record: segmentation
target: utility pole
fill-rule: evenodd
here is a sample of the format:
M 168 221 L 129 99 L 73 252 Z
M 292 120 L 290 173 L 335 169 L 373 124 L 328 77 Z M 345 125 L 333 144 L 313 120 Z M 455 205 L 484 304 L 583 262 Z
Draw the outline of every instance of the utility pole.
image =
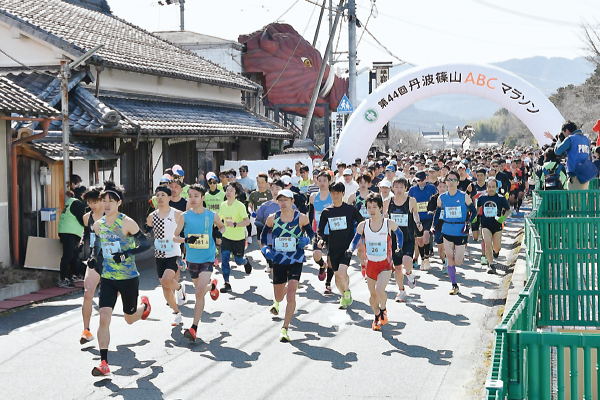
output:
M 340 0 L 339 4 L 336 10 L 336 16 L 332 27 L 330 31 L 328 43 L 325 52 L 325 58 L 322 63 L 320 68 L 318 77 L 314 87 L 306 117 L 303 126 L 301 138 L 303 140 L 307 139 L 308 130 L 309 130 L 318 96 L 321 86 L 327 64 L 327 60 L 331 50 L 333 39 L 335 35 L 335 31 L 341 15 L 343 12 L 343 5 L 345 0 Z M 330 112 L 327 108 L 324 112 Z M 329 73 L 332 73 L 331 69 Z
M 60 84 L 61 92 L 61 102 L 62 124 L 62 142 L 63 164 L 64 185 L 65 203 L 66 201 L 66 196 L 69 191 L 68 183 L 70 179 L 69 137 L 69 117 L 68 94 L 68 79 L 70 76 L 70 69 L 67 61 L 62 59 L 61 63 L 60 76 L 61 80 Z
M 184 31 L 184 6 L 185 0 L 180 0 L 180 30 L 183 31 Z
M 356 7 L 355 0 L 348 0 L 348 6 L 347 4 L 349 20 L 348 18 L 349 48 L 349 90 L 348 88 L 349 100 L 353 107 L 357 107 L 356 86 L 357 75 L 356 70 L 357 53 L 356 48 Z
M 333 8 L 332 0 L 329 0 L 329 31 L 331 32 L 333 25 Z M 331 47 L 328 55 L 327 53 L 328 61 L 330 68 L 333 66 L 333 50 Z

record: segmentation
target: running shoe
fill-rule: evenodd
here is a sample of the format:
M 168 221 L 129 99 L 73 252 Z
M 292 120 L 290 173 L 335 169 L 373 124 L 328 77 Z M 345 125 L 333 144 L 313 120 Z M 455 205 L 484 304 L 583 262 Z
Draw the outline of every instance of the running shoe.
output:
M 428 259 L 424 259 L 426 260 L 423 260 L 422 264 L 421 269 L 425 271 L 430 269 L 430 264 Z
M 492 263 L 489 267 L 488 271 L 486 272 L 489 274 L 497 274 L 496 266 L 493 264 Z
M 61 288 L 75 288 L 74 284 L 69 280 L 67 279 L 63 279 L 65 280 L 59 280 L 57 286 Z
M 215 267 L 218 267 L 219 263 L 217 259 L 216 258 L 214 263 Z
M 232 289 L 230 284 L 229 282 L 225 282 L 223 287 L 220 290 L 221 293 L 224 293 L 231 292 Z
M 80 340 L 80 344 L 83 345 L 89 342 L 94 340 L 94 337 L 88 329 L 84 329 L 81 336 Z
M 175 313 L 174 316 L 172 323 L 172 326 L 177 326 L 181 324 L 182 316 L 181 312 L 177 312 L 179 313 Z
M 326 277 L 326 271 L 325 267 L 322 267 L 319 269 L 318 278 L 320 281 L 324 281 Z
M 442 268 L 442 272 L 445 274 L 447 274 L 447 259 L 446 261 L 445 259 L 444 264 Z
M 254 243 L 253 242 L 252 236 L 251 238 L 250 235 L 247 239 L 247 243 L 250 244 Z
M 451 295 L 456 295 L 460 294 L 459 288 L 458 285 L 453 285 L 451 291 L 448 293 Z
M 106 376 L 110 374 L 110 370 L 108 364 L 106 360 L 102 360 L 99 366 L 93 368 L 92 373 L 93 376 Z
M 409 288 L 413 289 L 416 287 L 417 283 L 417 278 L 413 275 L 415 274 L 411 273 L 410 276 L 412 276 L 412 280 L 411 277 L 410 279 L 408 274 L 407 276 L 407 283 L 409 287 Z
M 483 266 L 488 265 L 488 261 L 486 257 L 484 256 L 482 256 L 481 259 L 481 265 Z
M 288 333 L 286 328 L 282 328 L 281 331 L 280 338 L 280 342 L 285 343 L 289 343 L 290 341 L 290 337 L 289 339 Z
M 195 342 L 196 340 L 196 332 L 193 328 L 189 327 L 191 328 L 185 330 L 184 333 L 184 337 L 188 338 L 190 342 Z
M 350 290 L 346 291 L 345 290 L 343 297 L 345 301 L 346 305 L 347 306 L 351 305 L 353 302 L 352 296 Z
M 333 293 L 331 287 L 331 285 L 326 283 L 325 288 L 324 294 L 331 294 Z
M 220 292 L 219 291 L 217 288 L 217 281 L 218 280 L 214 279 L 211 281 L 211 285 L 210 296 L 213 300 L 217 300 L 219 297 Z
M 347 304 L 344 296 L 341 296 L 339 305 L 339 309 L 347 309 Z
M 247 259 L 245 265 L 244 263 L 244 268 L 246 273 L 249 274 L 252 272 L 252 264 L 251 264 L 249 259 Z
M 404 290 L 400 290 L 396 295 L 395 301 L 400 303 L 405 302 L 406 296 L 406 291 Z
M 141 319 L 144 320 L 148 317 L 151 311 L 151 306 L 149 300 L 147 296 L 142 296 L 141 299 L 141 304 L 143 304 L 147 307 L 146 308 L 142 315 Z
M 381 326 L 385 325 L 388 323 L 387 310 L 387 309 L 385 310 L 381 310 L 380 313 L 380 318 L 379 318 Z
M 413 259 L 413 269 L 419 269 L 419 265 L 417 260 Z
M 184 304 L 186 300 L 185 287 L 183 282 L 181 282 L 180 287 L 180 289 L 176 290 L 175 290 L 177 305 L 180 306 Z
M 74 275 L 72 279 L 72 282 L 83 282 L 84 280 L 84 276 L 80 275 Z
M 378 316 L 376 316 L 374 322 L 372 324 L 372 329 L 375 331 L 380 331 L 381 327 L 381 322 L 379 320 Z
M 276 315 L 280 314 L 279 313 L 279 302 L 278 302 L 275 300 L 270 310 L 271 314 Z

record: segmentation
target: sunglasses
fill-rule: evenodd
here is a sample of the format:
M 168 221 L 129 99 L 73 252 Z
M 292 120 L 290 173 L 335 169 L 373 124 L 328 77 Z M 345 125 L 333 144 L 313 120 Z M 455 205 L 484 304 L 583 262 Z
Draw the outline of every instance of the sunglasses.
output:
M 409 172 L 410 175 L 414 175 L 417 174 L 413 171 Z
M 227 178 L 231 179 L 235 177 L 234 175 L 228 175 Z
M 448 179 L 445 181 L 450 182 L 458 182 L 458 180 L 456 179 Z
M 211 179 L 207 181 L 209 182 L 207 183 L 212 184 L 217 184 L 217 181 L 213 179 Z

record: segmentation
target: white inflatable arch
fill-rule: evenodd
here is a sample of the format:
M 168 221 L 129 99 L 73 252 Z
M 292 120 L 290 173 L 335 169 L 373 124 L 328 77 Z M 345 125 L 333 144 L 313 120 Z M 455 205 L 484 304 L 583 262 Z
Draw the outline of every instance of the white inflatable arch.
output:
M 450 64 L 424 67 L 417 67 L 395 76 L 378 88 L 363 101 L 354 112 L 342 132 L 335 150 L 334 158 L 352 163 L 356 158 L 366 159 L 367 153 L 378 133 L 395 115 L 408 106 L 422 99 L 445 94 L 467 94 L 481 97 L 493 101 L 507 109 L 523 122 L 533 134 L 540 145 L 550 143 L 550 139 L 544 136 L 544 132 L 558 133 L 564 120 L 561 114 L 547 98 L 536 88 L 519 77 L 505 70 L 489 65 L 465 64 Z

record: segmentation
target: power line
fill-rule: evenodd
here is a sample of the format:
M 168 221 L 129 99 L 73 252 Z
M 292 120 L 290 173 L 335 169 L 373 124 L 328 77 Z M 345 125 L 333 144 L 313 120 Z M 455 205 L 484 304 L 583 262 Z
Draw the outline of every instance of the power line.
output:
M 364 30 L 375 40 L 378 45 L 382 48 L 391 56 L 399 61 L 403 64 L 407 64 L 411 65 L 416 66 L 416 64 L 410 63 L 401 59 L 390 51 L 387 47 L 380 42 L 367 28 L 365 24 Z
M 57 78 L 57 76 L 49 74 L 47 72 L 30 67 L 26 65 L 10 55 L 0 48 L 0 52 L 13 61 L 21 66 L 30 70 L 53 78 Z

